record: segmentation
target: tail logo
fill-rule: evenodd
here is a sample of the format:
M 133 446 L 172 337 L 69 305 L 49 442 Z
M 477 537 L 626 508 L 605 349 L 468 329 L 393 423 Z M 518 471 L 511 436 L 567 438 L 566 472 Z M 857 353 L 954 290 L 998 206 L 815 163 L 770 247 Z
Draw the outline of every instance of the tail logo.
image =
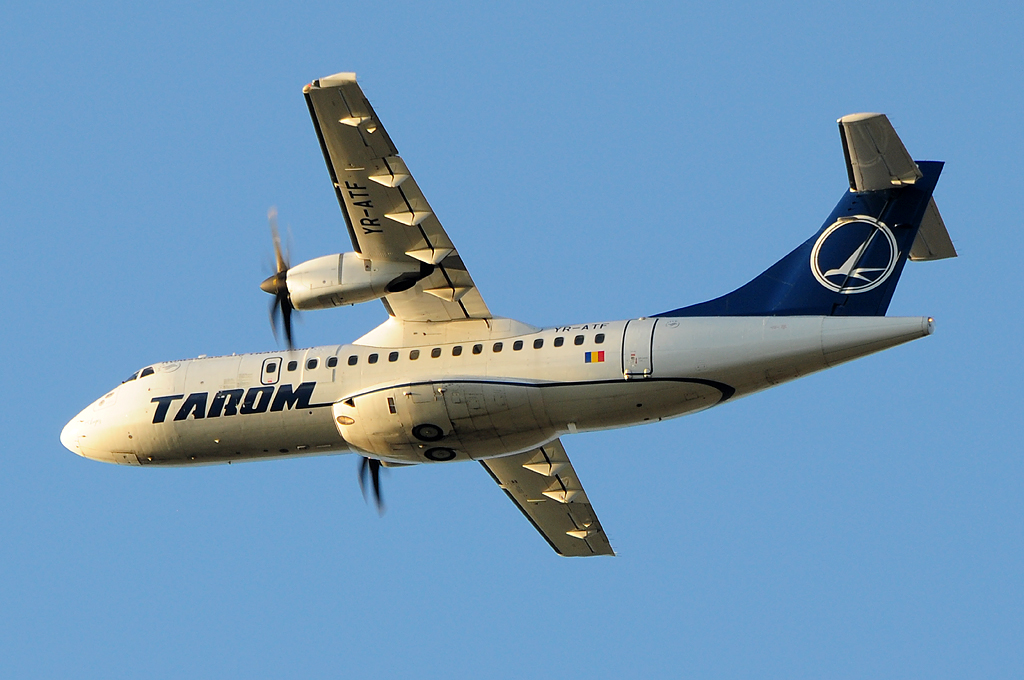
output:
M 895 237 L 890 229 L 882 222 L 870 216 L 857 215 L 841 218 L 824 230 L 812 249 L 810 257 L 810 268 L 818 282 L 827 289 L 844 294 L 864 293 L 878 287 L 891 276 L 899 260 L 899 253 Z

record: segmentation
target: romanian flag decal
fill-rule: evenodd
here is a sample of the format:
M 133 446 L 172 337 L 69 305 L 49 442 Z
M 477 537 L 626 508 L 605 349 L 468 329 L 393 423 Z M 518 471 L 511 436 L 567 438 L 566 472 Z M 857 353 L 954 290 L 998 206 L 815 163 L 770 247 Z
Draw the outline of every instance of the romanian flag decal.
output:
M 605 361 L 605 351 L 593 351 L 589 352 L 585 352 L 585 363 L 601 363 Z

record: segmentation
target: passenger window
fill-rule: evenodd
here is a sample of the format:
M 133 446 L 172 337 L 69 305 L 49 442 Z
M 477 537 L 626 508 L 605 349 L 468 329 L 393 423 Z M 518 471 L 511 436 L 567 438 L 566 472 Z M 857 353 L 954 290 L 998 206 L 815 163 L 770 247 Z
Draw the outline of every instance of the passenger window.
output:
M 600 333 L 595 336 L 595 343 L 597 344 L 601 344 L 604 342 L 605 338 L 605 334 L 601 333 Z
M 519 340 L 516 340 L 513 345 L 513 349 L 514 351 L 518 351 L 522 349 L 523 347 L 523 341 Z
M 338 363 L 338 358 L 335 356 L 331 356 L 327 361 L 327 367 L 332 368 L 336 367 Z
M 398 360 L 399 356 L 399 352 L 395 351 L 389 353 L 389 359 L 388 357 L 389 362 L 395 362 Z
M 538 338 L 534 340 L 533 345 L 534 349 L 539 349 L 543 347 L 544 342 L 542 338 Z
M 454 346 L 452 350 L 452 355 L 455 356 L 460 356 L 462 352 L 462 346 Z
M 357 364 L 358 360 L 358 356 L 356 355 L 350 355 L 348 359 L 348 365 L 353 366 Z
M 554 342 L 554 346 L 557 347 L 561 347 L 564 343 L 564 338 L 560 336 L 555 338 Z
M 373 353 L 368 356 L 368 363 L 371 364 L 375 364 L 378 360 L 378 354 L 374 353 Z
M 582 335 L 576 335 L 574 339 L 574 344 L 578 346 L 583 344 L 584 340 L 584 336 Z
M 275 363 L 271 363 L 266 365 L 266 372 L 269 373 L 275 373 L 277 370 L 277 364 Z M 134 374 L 133 377 L 134 379 Z
M 312 370 L 318 367 L 318 358 L 314 358 L 310 359 L 306 362 L 306 370 Z
M 409 358 L 411 360 L 416 360 L 419 358 L 420 354 L 420 350 L 416 349 L 410 351 Z
M 503 343 L 501 342 L 495 342 L 492 348 L 493 352 L 497 353 L 502 351 L 503 347 Z
M 290 361 L 287 365 L 287 370 L 290 371 L 295 371 L 297 368 L 297 362 L 295 361 Z
M 431 356 L 432 358 L 436 358 L 440 357 L 441 353 L 441 349 L 442 348 L 436 347 L 431 350 Z
M 482 344 L 475 344 L 472 348 L 472 353 L 475 354 L 481 354 L 483 349 L 483 348 Z
M 154 370 L 152 367 L 148 367 L 143 369 L 139 377 L 141 378 L 144 377 L 154 374 Z

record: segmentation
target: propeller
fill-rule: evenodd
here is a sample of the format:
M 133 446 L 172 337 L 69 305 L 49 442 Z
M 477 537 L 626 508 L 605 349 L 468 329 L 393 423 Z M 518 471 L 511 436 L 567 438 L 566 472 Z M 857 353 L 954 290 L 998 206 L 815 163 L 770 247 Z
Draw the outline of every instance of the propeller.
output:
M 366 482 L 368 475 L 372 483 L 372 489 L 377 509 L 379 514 L 383 515 L 385 509 L 380 490 L 380 475 L 381 461 L 363 456 L 361 461 L 359 472 L 359 484 L 365 500 L 368 502 L 366 486 Z
M 276 269 L 275 273 L 260 284 L 260 289 L 276 297 L 270 307 L 270 318 L 273 331 L 277 337 L 278 316 L 280 316 L 284 330 L 285 339 L 288 349 L 293 348 L 292 324 L 291 316 L 294 309 L 289 297 L 287 285 L 287 272 L 289 268 L 288 255 L 282 251 L 281 241 L 277 223 L 277 211 L 275 207 L 271 207 L 268 212 L 268 220 L 272 236 L 274 248 Z

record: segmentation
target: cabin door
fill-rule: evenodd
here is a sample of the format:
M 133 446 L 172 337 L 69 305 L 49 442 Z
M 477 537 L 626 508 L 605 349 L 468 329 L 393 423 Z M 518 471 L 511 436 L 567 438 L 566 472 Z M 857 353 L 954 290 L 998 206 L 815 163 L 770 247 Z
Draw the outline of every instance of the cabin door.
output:
M 658 319 L 654 318 L 642 318 L 628 321 L 623 337 L 622 358 L 623 375 L 626 379 L 647 378 L 653 374 L 652 349 L 654 329 Z

